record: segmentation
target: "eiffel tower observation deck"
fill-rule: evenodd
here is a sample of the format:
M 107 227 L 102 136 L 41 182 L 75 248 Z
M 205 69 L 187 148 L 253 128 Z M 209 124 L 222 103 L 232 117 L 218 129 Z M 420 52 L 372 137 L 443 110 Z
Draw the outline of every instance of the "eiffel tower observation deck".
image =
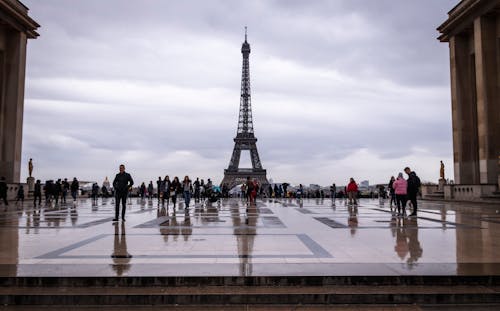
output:
M 241 50 L 243 56 L 242 71 L 240 105 L 237 134 L 234 140 L 235 144 L 230 162 L 228 167 L 224 172 L 224 176 L 222 184 L 226 184 L 231 188 L 246 181 L 247 177 L 255 179 L 262 185 L 269 184 L 266 175 L 266 171 L 262 166 L 256 145 L 257 139 L 254 134 L 251 104 L 250 77 L 249 60 L 250 50 L 250 45 L 247 41 L 247 33 L 245 28 L 245 40 L 243 44 Z M 249 150 L 252 166 L 251 168 L 240 168 L 240 159 L 242 150 Z

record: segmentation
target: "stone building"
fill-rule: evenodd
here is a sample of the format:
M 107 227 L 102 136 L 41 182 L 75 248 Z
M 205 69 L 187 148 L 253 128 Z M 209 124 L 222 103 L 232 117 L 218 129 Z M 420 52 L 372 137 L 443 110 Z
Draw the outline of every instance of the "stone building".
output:
M 39 26 L 35 21 L 28 16 L 28 8 L 20 2 L 16 0 L 0 0 L 0 176 L 4 176 L 9 183 L 18 183 L 20 179 L 24 99 L 26 56 L 27 39 L 34 39 L 39 35 L 36 31 Z
M 463 0 L 448 13 L 448 19 L 437 29 L 441 34 L 438 39 L 442 42 L 449 42 L 450 52 L 451 88 L 455 185 L 445 187 L 445 198 L 479 198 L 492 195 L 498 189 L 500 169 L 500 104 L 498 99 L 500 83 L 499 77 L 500 61 L 500 0 Z

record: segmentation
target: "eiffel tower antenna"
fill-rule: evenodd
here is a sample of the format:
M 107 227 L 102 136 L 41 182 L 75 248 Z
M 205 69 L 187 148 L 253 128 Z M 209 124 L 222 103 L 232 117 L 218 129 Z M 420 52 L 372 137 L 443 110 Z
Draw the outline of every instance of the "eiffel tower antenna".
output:
M 261 185 L 268 184 L 266 175 L 266 171 L 262 166 L 256 145 L 257 139 L 254 134 L 251 104 L 250 77 L 249 60 L 250 50 L 250 45 L 247 41 L 247 28 L 245 25 L 245 40 L 242 45 L 241 50 L 243 56 L 241 86 L 240 104 L 237 133 L 234 139 L 235 144 L 230 162 L 228 167 L 224 172 L 224 176 L 222 184 L 226 184 L 231 188 L 241 183 L 245 182 L 247 177 L 258 180 Z M 252 169 L 239 168 L 241 152 L 243 150 L 249 150 L 252 164 Z

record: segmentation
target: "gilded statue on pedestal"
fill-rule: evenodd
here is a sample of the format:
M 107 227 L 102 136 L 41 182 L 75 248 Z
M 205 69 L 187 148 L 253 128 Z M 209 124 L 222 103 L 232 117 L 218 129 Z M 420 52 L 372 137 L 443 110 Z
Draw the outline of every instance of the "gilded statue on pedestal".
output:
M 29 177 L 32 177 L 33 167 L 33 165 L 32 158 L 29 159 L 28 167 L 29 173 Z

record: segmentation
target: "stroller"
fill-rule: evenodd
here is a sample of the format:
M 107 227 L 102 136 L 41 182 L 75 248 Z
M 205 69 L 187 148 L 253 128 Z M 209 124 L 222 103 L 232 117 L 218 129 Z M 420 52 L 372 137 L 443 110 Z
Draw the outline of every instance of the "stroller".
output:
M 213 203 L 219 201 L 222 195 L 221 190 L 221 188 L 217 186 L 212 186 L 212 188 L 208 188 L 206 191 L 206 195 L 209 202 Z

